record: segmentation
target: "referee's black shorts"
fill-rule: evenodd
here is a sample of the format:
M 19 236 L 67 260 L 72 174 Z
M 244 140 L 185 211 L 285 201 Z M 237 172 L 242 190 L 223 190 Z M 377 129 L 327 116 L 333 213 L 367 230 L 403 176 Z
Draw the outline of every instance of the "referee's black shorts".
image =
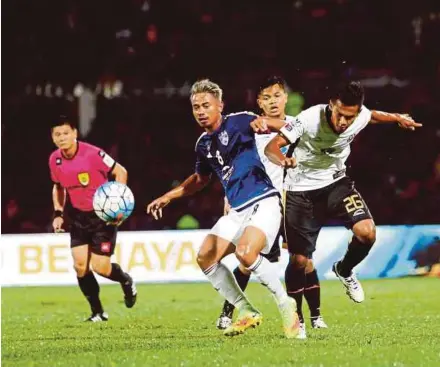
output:
M 97 217 L 94 211 L 85 212 L 74 208 L 69 209 L 69 217 L 71 220 L 70 232 L 71 242 L 71 248 L 72 248 L 84 245 L 89 245 L 91 252 L 100 255 L 109 256 L 113 255 L 116 244 L 117 227 L 113 225 L 108 225 L 103 221 Z

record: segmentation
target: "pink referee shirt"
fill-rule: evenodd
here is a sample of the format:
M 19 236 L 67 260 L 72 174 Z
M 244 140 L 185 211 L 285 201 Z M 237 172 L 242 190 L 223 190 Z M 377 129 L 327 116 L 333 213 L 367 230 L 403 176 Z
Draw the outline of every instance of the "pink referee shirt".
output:
M 49 161 L 49 165 L 52 181 L 59 184 L 66 189 L 73 207 L 82 211 L 89 211 L 93 210 L 93 196 L 97 188 L 108 180 L 107 176 L 110 171 L 112 171 L 116 163 L 111 157 L 98 147 L 82 142 L 78 142 L 78 148 L 76 154 L 71 158 L 67 158 L 63 156 L 60 149 L 53 152 L 50 156 Z

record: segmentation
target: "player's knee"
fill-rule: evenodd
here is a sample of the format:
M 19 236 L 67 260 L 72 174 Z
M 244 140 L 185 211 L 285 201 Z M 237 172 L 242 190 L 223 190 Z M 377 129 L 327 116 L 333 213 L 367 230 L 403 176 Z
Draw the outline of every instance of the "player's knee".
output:
M 294 254 L 290 256 L 290 261 L 292 265 L 295 269 L 299 269 L 306 268 L 307 265 L 309 260 L 307 256 L 300 254 Z
M 203 270 L 214 264 L 218 260 L 216 259 L 217 255 L 216 246 L 216 242 L 215 238 L 210 234 L 204 241 L 197 254 L 196 260 L 199 266 Z
M 244 267 L 248 267 L 252 265 L 256 260 L 258 256 L 257 252 L 253 250 L 251 245 L 247 243 L 239 243 L 236 248 L 236 249 L 235 253 L 237 258 Z
M 196 260 L 200 268 L 203 268 L 204 261 L 205 259 L 204 254 L 199 251 L 197 255 L 197 256 Z
M 77 277 L 81 278 L 81 277 L 85 276 L 88 270 L 86 262 L 75 262 L 74 265 L 74 269 L 77 275 Z
M 97 273 L 102 276 L 106 276 L 110 275 L 111 271 L 111 263 L 109 262 L 96 262 L 92 264 L 93 270 Z
M 198 264 L 201 269 L 204 269 L 210 266 L 213 258 L 215 255 L 215 251 L 212 249 L 207 249 L 202 247 L 199 251 L 196 259 Z
M 314 265 L 312 260 L 310 259 L 308 259 L 305 271 L 306 273 L 307 274 L 313 272 L 314 268 Z
M 371 220 L 365 220 L 356 224 L 354 228 L 353 227 L 353 231 L 357 239 L 363 244 L 372 247 L 376 240 L 376 228 L 373 221 Z

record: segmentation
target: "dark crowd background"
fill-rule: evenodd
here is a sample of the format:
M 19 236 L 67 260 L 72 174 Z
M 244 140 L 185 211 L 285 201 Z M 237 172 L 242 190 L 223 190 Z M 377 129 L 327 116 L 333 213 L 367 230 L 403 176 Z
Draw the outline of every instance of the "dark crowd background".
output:
M 360 79 L 366 90 L 366 105 L 371 109 L 409 113 L 425 126 L 415 132 L 404 131 L 393 125 L 367 127 L 354 141 L 347 168 L 368 204 L 377 224 L 407 224 L 440 223 L 440 46 L 440 3 L 431 1 L 291 0 L 256 1 L 218 0 L 113 0 L 30 1 L 6 0 L 2 4 L 2 233 L 49 232 L 52 218 L 51 185 L 47 161 L 53 147 L 50 136 L 50 121 L 59 114 L 67 114 L 76 122 L 80 122 L 79 97 L 87 90 L 96 100 L 96 115 L 84 140 L 101 147 L 126 167 L 129 173 L 129 185 L 136 196 L 136 210 L 121 229 L 136 230 L 187 228 L 210 228 L 223 211 L 223 190 L 216 179 L 201 193 L 166 207 L 164 219 L 156 222 L 144 214 L 144 205 L 180 182 L 194 170 L 194 144 L 201 132 L 192 118 L 188 96 L 190 85 L 199 78 L 209 77 L 224 88 L 226 112 L 249 110 L 256 111 L 256 92 L 259 81 L 266 76 L 276 74 L 285 77 L 289 87 L 289 113 L 296 113 L 314 104 L 327 102 L 329 86 L 342 78 Z

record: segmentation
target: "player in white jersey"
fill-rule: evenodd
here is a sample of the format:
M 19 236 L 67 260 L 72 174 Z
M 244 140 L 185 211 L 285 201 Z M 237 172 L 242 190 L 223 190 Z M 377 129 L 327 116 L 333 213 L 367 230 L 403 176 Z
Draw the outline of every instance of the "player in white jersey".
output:
M 294 295 L 297 301 L 302 296 L 305 280 L 305 270 L 308 259 L 315 249 L 317 237 L 324 223 L 329 217 L 339 219 L 354 233 L 344 258 L 333 265 L 333 271 L 345 287 L 347 295 L 356 303 L 364 301 L 364 292 L 352 269 L 367 256 L 376 239 L 375 225 L 366 204 L 350 179 L 345 173 L 345 162 L 350 153 L 350 144 L 358 133 L 370 123 L 397 122 L 400 127 L 412 130 L 423 125 L 416 123 L 409 115 L 372 111 L 363 105 L 364 91 L 360 83 L 352 81 L 340 87 L 333 96 L 328 105 L 316 105 L 300 113 L 293 122 L 285 125 L 277 136 L 266 146 L 265 153 L 272 162 L 279 165 L 285 165 L 285 159 L 280 148 L 300 139 L 294 150 L 297 166 L 288 170 L 284 185 L 286 196 L 284 219 L 289 250 L 296 273 L 294 277 L 297 291 Z
M 282 78 L 274 76 L 267 79 L 259 86 L 259 90 L 257 102 L 264 116 L 283 120 L 287 122 L 292 122 L 295 117 L 284 114 L 287 101 L 286 83 Z M 317 327 L 327 327 L 320 314 L 320 286 L 316 271 L 310 259 L 307 269 L 306 280 L 307 280 L 304 295 L 309 305 L 312 319 L 312 326 Z M 256 134 L 255 139 L 258 152 L 268 174 L 275 188 L 282 194 L 283 192 L 284 168 L 271 162 L 264 154 L 265 146 L 278 134 L 273 132 L 269 134 Z M 217 321 L 217 328 L 222 329 L 226 329 L 232 322 L 234 306 L 225 300 L 222 311 Z M 245 290 L 249 281 L 251 273 L 248 269 L 240 264 L 233 272 L 238 284 L 243 291 Z M 271 262 L 278 262 L 280 255 L 280 244 L 281 230 L 268 255 L 263 255 Z M 299 337 L 305 338 L 305 328 L 302 316 L 301 307 L 299 302 L 297 311 L 299 315 L 301 326 Z M 287 290 L 289 294 L 289 288 L 291 276 L 289 274 L 291 265 L 290 263 L 286 269 L 285 279 Z M 282 150 L 283 154 L 286 154 L 288 149 L 285 146 Z M 229 210 L 227 201 L 225 207 L 225 211 Z

